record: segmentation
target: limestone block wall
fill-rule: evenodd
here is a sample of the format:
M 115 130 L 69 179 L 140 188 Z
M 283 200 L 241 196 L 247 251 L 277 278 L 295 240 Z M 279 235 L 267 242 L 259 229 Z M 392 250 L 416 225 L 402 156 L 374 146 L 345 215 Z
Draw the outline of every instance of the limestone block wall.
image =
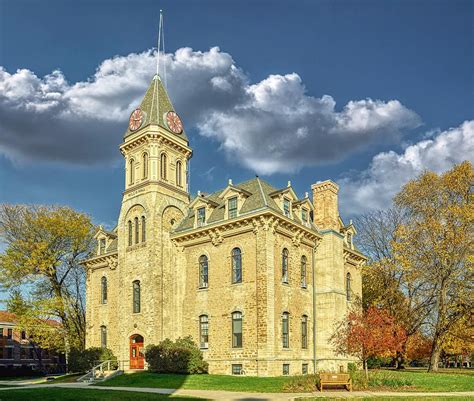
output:
M 207 315 L 209 320 L 209 348 L 203 351 L 205 358 L 209 363 L 209 372 L 217 374 L 231 374 L 231 363 L 242 363 L 245 374 L 256 375 L 258 370 L 256 361 L 258 345 L 257 330 L 256 267 L 256 235 L 249 231 L 225 239 L 222 243 L 216 246 L 209 240 L 186 248 L 183 252 L 185 261 L 184 267 L 186 271 L 184 287 L 181 291 L 185 295 L 182 303 L 183 311 L 183 335 L 191 335 L 197 344 L 199 341 L 199 315 Z M 238 311 L 243 314 L 243 348 L 232 348 L 232 313 Z M 239 247 L 242 252 L 242 283 L 232 284 L 231 252 L 234 247 Z M 198 260 L 201 255 L 207 255 L 209 267 L 209 284 L 207 289 L 199 289 L 199 269 Z

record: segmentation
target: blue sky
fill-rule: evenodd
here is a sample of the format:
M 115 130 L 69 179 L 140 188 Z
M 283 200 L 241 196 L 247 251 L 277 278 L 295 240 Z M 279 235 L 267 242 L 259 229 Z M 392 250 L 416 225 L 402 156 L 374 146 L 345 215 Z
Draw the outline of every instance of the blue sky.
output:
M 178 113 L 182 116 L 194 153 L 191 165 L 191 191 L 211 191 L 225 186 L 229 177 L 236 182 L 253 177 L 257 173 L 275 185 L 284 187 L 289 179 L 300 196 L 317 180 L 332 179 L 341 184 L 341 208 L 346 218 L 368 210 L 389 206 L 392 195 L 408 180 L 426 168 L 440 172 L 465 159 L 474 160 L 473 1 L 120 1 L 102 0 L 48 1 L 0 0 L 0 202 L 22 203 L 65 204 L 89 213 L 96 222 L 112 226 L 118 214 L 123 186 L 123 165 L 118 148 L 130 114 L 152 77 L 154 55 L 146 52 L 156 46 L 158 12 L 161 7 L 165 13 L 166 53 L 170 53 L 168 87 Z M 221 89 L 224 103 L 215 99 Z M 223 84 L 216 90 L 215 81 Z

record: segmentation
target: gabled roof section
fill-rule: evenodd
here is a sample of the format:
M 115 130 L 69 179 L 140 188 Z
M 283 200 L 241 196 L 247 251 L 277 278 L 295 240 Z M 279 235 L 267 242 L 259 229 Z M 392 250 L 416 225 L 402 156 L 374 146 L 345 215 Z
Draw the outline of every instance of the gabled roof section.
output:
M 259 210 L 270 209 L 279 214 L 283 215 L 282 211 L 271 195 L 275 196 L 276 193 L 285 192 L 288 188 L 279 191 L 271 185 L 258 177 L 238 184 L 232 185 L 232 189 L 243 192 L 247 195 L 239 211 L 239 216 L 252 213 Z M 193 207 L 198 199 L 202 200 L 206 199 L 210 203 L 217 205 L 211 212 L 206 221 L 207 224 L 217 223 L 225 220 L 225 209 L 226 205 L 222 195 L 230 186 L 205 196 L 201 195 L 194 199 L 189 208 L 188 214 L 174 231 L 177 233 L 193 229 L 195 217 Z M 301 224 L 301 222 L 297 216 L 293 216 L 293 220 Z M 309 224 L 315 231 L 316 229 L 312 223 Z M 294 191 L 290 188 L 295 197 Z M 301 202 L 305 202 L 304 198 Z
M 167 92 L 159 76 L 155 75 L 150 84 L 138 108 L 144 113 L 144 120 L 139 130 L 135 131 L 131 131 L 128 126 L 124 136 L 125 137 L 132 134 L 149 125 L 158 125 L 169 131 L 164 121 L 165 115 L 168 111 L 174 111 L 176 112 L 170 100 Z M 189 141 L 183 127 L 183 131 L 177 136 L 182 138 L 187 142 Z
M 287 194 L 291 195 L 293 201 L 299 200 L 295 192 L 291 186 L 290 183 L 288 187 L 278 190 L 277 190 L 269 194 L 271 197 L 275 197 L 280 195 L 283 194 Z
M 245 195 L 247 197 L 253 194 L 250 193 L 250 192 L 238 187 L 234 186 L 233 184 L 229 184 L 220 194 L 219 196 L 222 200 L 229 192 L 233 192 Z

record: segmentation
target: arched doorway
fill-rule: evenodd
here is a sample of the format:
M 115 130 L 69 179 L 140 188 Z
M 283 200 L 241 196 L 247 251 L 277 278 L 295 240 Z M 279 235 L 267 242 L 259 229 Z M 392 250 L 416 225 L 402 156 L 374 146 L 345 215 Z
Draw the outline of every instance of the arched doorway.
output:
M 137 334 L 135 334 L 130 337 L 130 369 L 144 369 L 144 340 L 142 336 Z

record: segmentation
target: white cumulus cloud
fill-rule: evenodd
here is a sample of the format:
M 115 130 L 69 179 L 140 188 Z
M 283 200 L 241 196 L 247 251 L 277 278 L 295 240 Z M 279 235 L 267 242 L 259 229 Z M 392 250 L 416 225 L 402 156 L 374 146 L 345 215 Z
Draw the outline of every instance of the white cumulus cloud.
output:
M 341 159 L 357 149 L 380 138 L 393 139 L 421 124 L 419 116 L 396 100 L 387 101 L 368 99 L 350 101 L 338 111 L 332 96 L 313 97 L 307 94 L 301 78 L 295 73 L 284 75 L 271 75 L 258 83 L 251 83 L 229 54 L 216 47 L 203 52 L 185 48 L 178 49 L 175 53 L 163 55 L 162 60 L 166 65 L 168 89 L 175 107 L 182 117 L 188 130 L 195 127 L 200 134 L 215 139 L 230 158 L 260 173 L 295 171 L 305 166 Z M 82 82 L 70 83 L 61 71 L 57 70 L 41 78 L 27 68 L 10 73 L 0 66 L 0 152 L 13 159 L 26 161 L 43 160 L 87 165 L 119 159 L 117 145 L 122 139 L 129 113 L 138 105 L 155 71 L 155 53 L 151 50 L 140 53 L 114 57 L 101 62 L 93 76 Z
M 344 215 L 354 215 L 368 211 L 390 207 L 393 196 L 398 192 L 404 184 L 426 170 L 442 173 L 465 160 L 469 160 L 474 163 L 474 120 L 463 122 L 460 126 L 435 134 L 431 139 L 425 139 L 408 147 L 400 154 L 393 151 L 378 153 L 372 160 L 368 169 L 360 173 L 352 173 L 338 181 L 341 187 L 341 207 Z

